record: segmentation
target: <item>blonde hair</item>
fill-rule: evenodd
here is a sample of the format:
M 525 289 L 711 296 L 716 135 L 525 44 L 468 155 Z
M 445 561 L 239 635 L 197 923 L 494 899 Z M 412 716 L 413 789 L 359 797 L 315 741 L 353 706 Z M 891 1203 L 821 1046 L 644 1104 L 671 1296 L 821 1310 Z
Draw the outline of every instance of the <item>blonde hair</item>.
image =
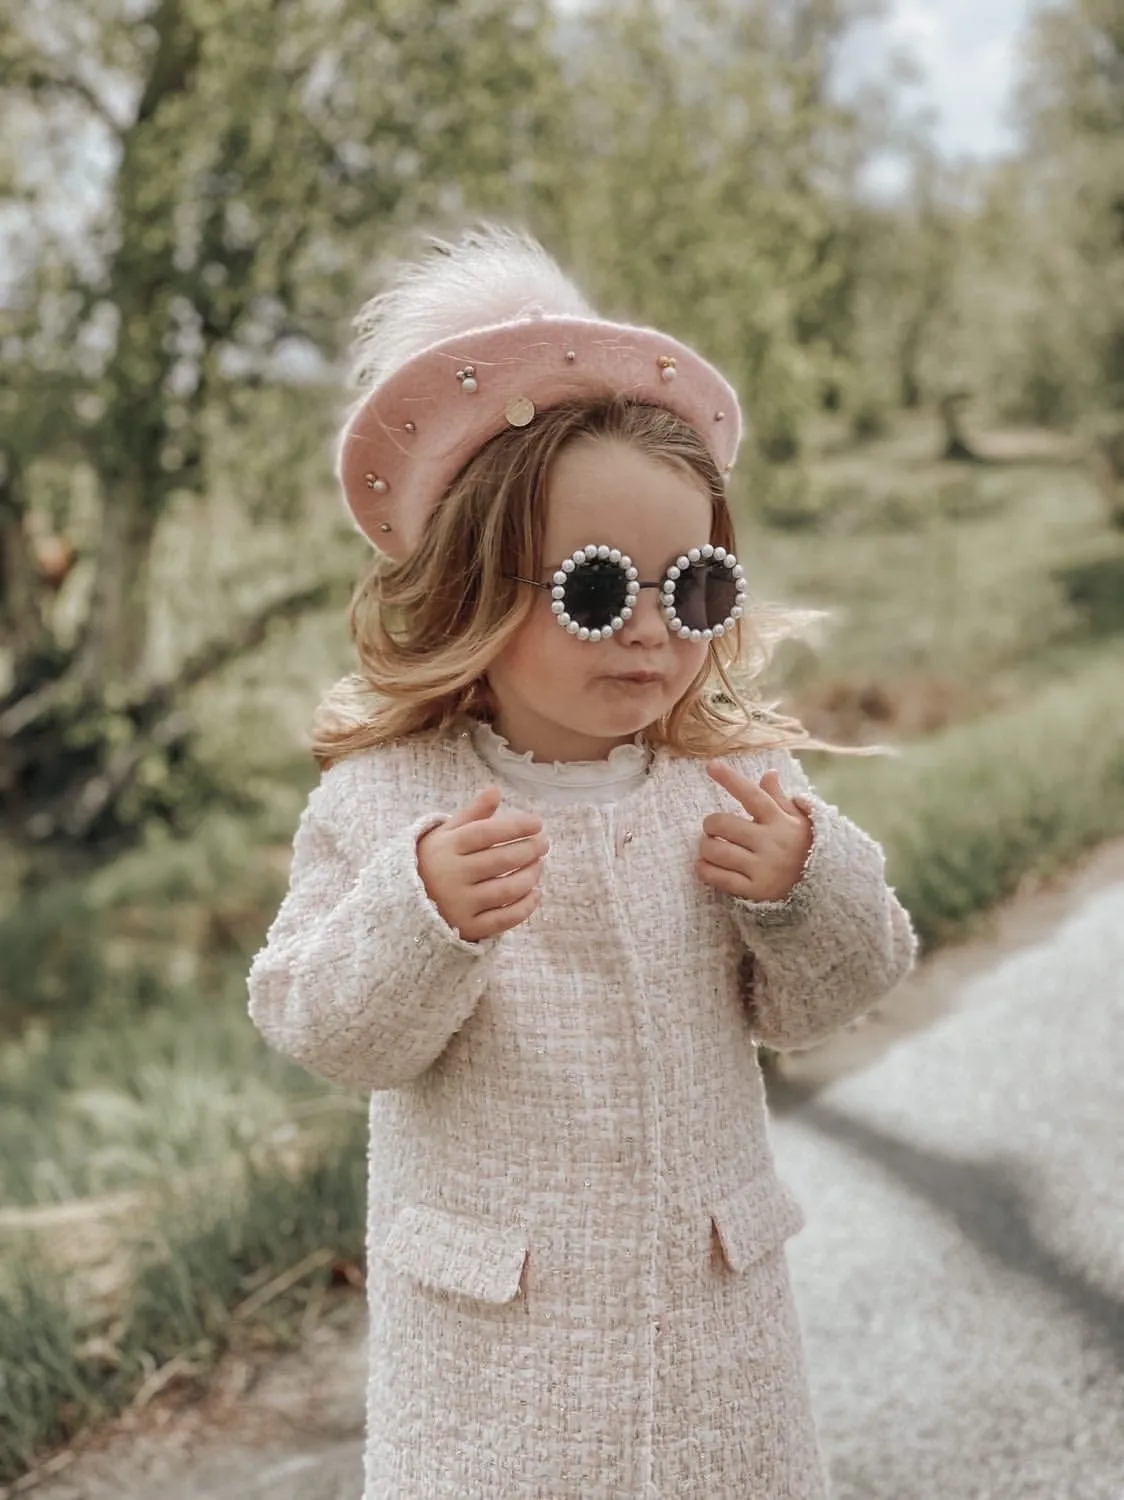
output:
M 554 461 L 565 446 L 582 439 L 623 441 L 656 461 L 689 470 L 702 482 L 712 505 L 711 542 L 733 552 L 737 547 L 724 479 L 700 434 L 669 411 L 617 397 L 575 399 L 543 412 L 527 428 L 507 430 L 485 444 L 460 473 L 428 519 L 421 542 L 405 561 L 378 556 L 354 595 L 349 618 L 360 670 L 336 684 L 320 705 L 313 722 L 312 753 L 324 768 L 353 753 L 407 737 L 446 735 L 465 715 L 490 719 L 496 709 L 484 674 L 534 609 L 537 597 L 511 578 L 542 576 L 548 478 Z M 802 630 L 813 616 L 800 612 L 751 607 L 733 630 L 710 642 L 706 663 L 682 698 L 646 731 L 649 742 L 695 758 L 777 746 L 838 749 L 813 738 L 801 724 L 757 698 L 756 687 L 779 641 Z

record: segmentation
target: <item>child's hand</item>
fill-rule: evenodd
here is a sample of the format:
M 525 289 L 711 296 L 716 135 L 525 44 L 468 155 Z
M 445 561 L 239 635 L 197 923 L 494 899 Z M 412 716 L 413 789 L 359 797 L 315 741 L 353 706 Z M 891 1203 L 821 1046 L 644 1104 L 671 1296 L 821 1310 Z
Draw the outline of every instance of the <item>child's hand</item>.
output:
M 417 845 L 418 869 L 428 894 L 447 924 L 468 941 L 479 941 L 512 929 L 531 915 L 541 900 L 538 884 L 548 844 L 540 817 L 524 813 L 498 814 L 501 793 L 494 785 L 479 793 L 467 806 L 423 835 Z
M 740 898 L 755 901 L 783 900 L 799 879 L 812 846 L 813 828 L 811 818 L 781 790 L 779 773 L 769 770 L 758 784 L 720 760 L 708 763 L 708 774 L 740 803 L 749 817 L 722 813 L 709 815 L 704 819 L 698 867 L 700 878 L 715 889 Z

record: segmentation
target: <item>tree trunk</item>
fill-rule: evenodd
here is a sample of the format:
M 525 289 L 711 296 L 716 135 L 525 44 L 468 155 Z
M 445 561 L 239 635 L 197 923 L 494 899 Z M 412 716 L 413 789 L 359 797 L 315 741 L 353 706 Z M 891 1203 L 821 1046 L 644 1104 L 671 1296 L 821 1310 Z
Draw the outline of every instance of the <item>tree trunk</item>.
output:
M 157 512 L 140 497 L 145 477 L 138 475 L 131 486 L 120 486 L 104 505 L 89 609 L 74 669 L 81 692 L 94 698 L 106 685 L 127 686 L 139 682 L 142 673 L 148 637 L 150 555 L 157 524 Z
M 15 453 L 0 453 L 0 641 L 12 654 L 13 666 L 41 649 L 46 644 L 47 632 L 34 581 L 36 566 L 25 524 L 27 511 L 22 472 Z
M 920 407 L 923 394 L 918 372 L 923 330 L 920 321 L 909 322 L 903 331 L 899 342 L 897 363 L 898 369 L 899 399 L 903 410 L 912 411 Z
M 944 432 L 944 448 L 942 454 L 942 461 L 980 463 L 984 460 L 971 446 L 963 430 L 961 413 L 969 398 L 966 392 L 954 392 L 943 397 L 939 403 L 939 410 Z
M 1094 437 L 1094 470 L 1097 484 L 1106 502 L 1109 522 L 1114 528 L 1124 528 L 1124 411 L 1114 419 L 1102 420 Z
M 330 580 L 283 595 L 198 650 L 167 680 L 138 685 L 110 706 L 99 688 L 85 689 L 67 672 L 0 701 L 0 835 L 21 851 L 38 851 L 41 857 L 29 867 L 32 879 L 48 878 L 60 868 L 72 872 L 93 867 L 138 842 L 148 822 L 156 819 L 176 828 L 193 817 L 202 803 L 231 795 L 231 787 L 216 787 L 193 759 L 194 722 L 183 706 L 192 688 L 258 648 L 275 625 L 328 605 L 336 587 Z M 162 773 L 148 783 L 137 780 L 142 767 L 156 758 Z

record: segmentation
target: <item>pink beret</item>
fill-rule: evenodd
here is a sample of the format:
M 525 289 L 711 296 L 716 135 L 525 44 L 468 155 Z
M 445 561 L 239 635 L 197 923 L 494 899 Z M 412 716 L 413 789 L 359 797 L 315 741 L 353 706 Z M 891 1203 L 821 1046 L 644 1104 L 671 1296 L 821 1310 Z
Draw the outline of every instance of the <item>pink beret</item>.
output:
M 700 433 L 723 473 L 732 468 L 742 426 L 736 393 L 722 375 L 689 348 L 655 330 L 599 321 L 557 316 L 527 318 L 458 335 L 421 350 L 372 391 L 349 420 L 340 442 L 338 473 L 349 508 L 360 530 L 382 551 L 400 560 L 418 543 L 427 516 L 468 460 L 492 437 L 509 426 L 526 427 L 539 412 L 578 396 L 619 396 L 672 411 Z

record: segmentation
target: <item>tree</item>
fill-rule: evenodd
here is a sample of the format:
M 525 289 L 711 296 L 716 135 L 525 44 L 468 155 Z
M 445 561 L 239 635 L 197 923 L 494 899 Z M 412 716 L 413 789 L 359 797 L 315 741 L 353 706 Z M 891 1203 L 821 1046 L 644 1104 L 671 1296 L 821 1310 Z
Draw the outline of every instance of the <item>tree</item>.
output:
M 563 217 L 562 241 L 604 303 L 682 333 L 731 374 L 752 413 L 754 437 L 765 456 L 780 460 L 796 453 L 804 420 L 818 407 L 848 339 L 849 293 L 844 245 L 849 225 L 848 195 L 862 133 L 854 110 L 836 101 L 829 86 L 835 59 L 855 9 L 825 0 L 796 5 L 767 0 L 712 0 L 691 8 L 663 5 L 657 0 L 615 0 L 587 7 L 570 59 L 580 104 L 573 122 L 584 179 Z
M 132 843 L 152 816 L 182 823 L 196 778 L 189 690 L 259 643 L 275 622 L 324 605 L 334 584 L 306 549 L 267 570 L 215 556 L 216 574 L 195 580 L 193 616 L 177 623 L 190 648 L 159 672 L 152 661 L 156 543 L 178 507 L 233 491 L 264 529 L 295 518 L 323 485 L 329 374 L 370 258 L 416 217 L 471 197 L 473 209 L 529 211 L 548 187 L 519 170 L 527 143 L 551 132 L 558 87 L 545 1 L 416 0 L 154 0 L 139 9 L 120 0 L 29 6 L 0 0 L 0 108 L 15 125 L 2 159 L 15 274 L 0 336 L 0 681 L 0 835 L 28 851 L 52 850 L 82 864 Z M 59 221 L 59 194 L 72 192 L 76 178 L 88 189 L 77 220 Z
M 1000 295 L 995 313 L 996 357 L 1004 366 L 1008 406 L 1040 420 L 1062 424 L 1124 409 L 1124 127 L 1124 15 L 1115 0 L 1061 0 L 1038 11 L 1028 29 L 1017 101 L 1022 143 L 1018 160 L 995 170 L 986 207 L 992 230 L 993 286 Z

